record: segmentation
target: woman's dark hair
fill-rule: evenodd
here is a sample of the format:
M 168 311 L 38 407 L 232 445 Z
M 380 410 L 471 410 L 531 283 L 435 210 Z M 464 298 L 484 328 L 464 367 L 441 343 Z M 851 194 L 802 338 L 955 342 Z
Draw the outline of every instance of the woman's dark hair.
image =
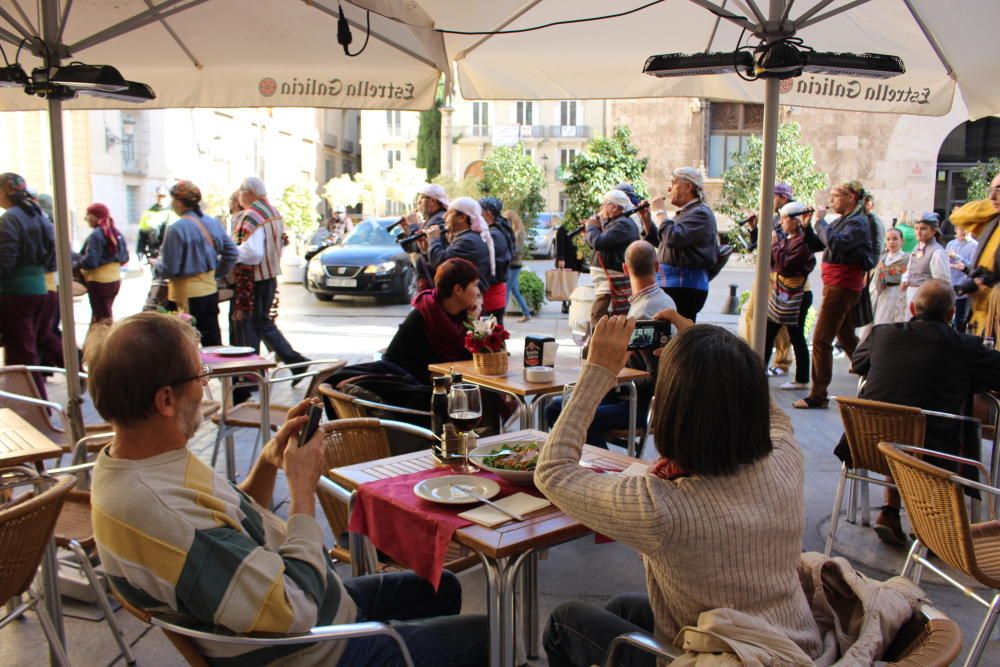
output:
M 725 329 L 711 325 L 697 325 L 674 337 L 664 350 L 660 360 L 656 383 L 652 430 L 656 447 L 661 455 L 673 461 L 687 473 L 706 476 L 721 476 L 735 473 L 741 465 L 753 463 L 773 451 L 770 436 L 770 398 L 764 363 L 745 341 Z
M 447 298 L 453 295 L 455 287 L 460 285 L 464 287 L 473 282 L 478 281 L 480 277 L 478 269 L 475 264 L 467 260 L 459 258 L 452 258 L 442 263 L 435 272 L 434 281 L 440 298 Z
M 886 230 L 886 235 L 887 234 L 891 232 L 895 232 L 902 240 L 903 236 L 901 230 L 895 227 L 890 227 L 890 228 Z

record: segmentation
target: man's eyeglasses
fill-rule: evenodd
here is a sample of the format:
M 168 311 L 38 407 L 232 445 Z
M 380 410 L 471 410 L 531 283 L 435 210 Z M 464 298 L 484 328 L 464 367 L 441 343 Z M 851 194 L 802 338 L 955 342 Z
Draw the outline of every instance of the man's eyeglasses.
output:
M 201 372 L 196 375 L 180 379 L 173 382 L 168 386 L 176 386 L 197 380 L 201 380 L 210 376 L 212 372 L 210 366 L 206 364 L 201 364 Z

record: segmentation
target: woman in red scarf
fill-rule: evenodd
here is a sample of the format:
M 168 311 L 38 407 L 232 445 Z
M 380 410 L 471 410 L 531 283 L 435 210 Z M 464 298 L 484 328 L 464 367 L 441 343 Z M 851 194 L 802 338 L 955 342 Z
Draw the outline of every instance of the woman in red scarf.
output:
M 465 324 L 480 295 L 478 269 L 471 261 L 453 257 L 439 265 L 435 273 L 435 289 L 420 291 L 412 302 L 414 307 L 400 326 L 384 354 L 383 359 L 399 365 L 420 381 L 430 384 L 428 364 L 471 359 L 471 354 L 463 347 L 466 331 Z
M 128 250 L 123 236 L 117 229 L 107 207 L 100 203 L 93 203 L 87 208 L 86 221 L 93 230 L 85 241 L 80 253 L 74 257 L 74 270 L 79 269 L 82 273 L 92 311 L 92 323 L 112 320 L 112 305 L 120 289 L 121 267 L 128 262 Z

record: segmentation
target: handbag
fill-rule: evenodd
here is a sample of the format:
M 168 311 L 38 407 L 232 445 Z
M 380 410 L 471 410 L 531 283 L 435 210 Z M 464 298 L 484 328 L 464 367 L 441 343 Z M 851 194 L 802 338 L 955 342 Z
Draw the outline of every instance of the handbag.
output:
M 630 305 L 629 300 L 631 296 L 631 284 L 628 276 L 618 276 L 612 277 L 604 265 L 603 258 L 600 253 L 595 252 L 598 261 L 608 280 L 611 297 L 611 301 L 609 311 L 609 315 L 622 315 L 628 313 Z
M 551 301 L 570 301 L 572 293 L 576 288 L 579 278 L 580 272 L 567 269 L 550 269 L 545 272 L 545 286 L 547 299 Z
M 871 300 L 869 287 L 871 282 L 871 275 L 870 272 L 865 282 L 865 286 L 853 308 L 854 323 L 855 327 L 861 327 L 873 323 L 874 319 L 874 315 L 873 306 Z

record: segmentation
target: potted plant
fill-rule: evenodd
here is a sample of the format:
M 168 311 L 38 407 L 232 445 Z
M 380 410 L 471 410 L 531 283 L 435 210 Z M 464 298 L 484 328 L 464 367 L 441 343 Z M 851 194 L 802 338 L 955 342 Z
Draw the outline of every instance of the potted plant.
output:
M 498 324 L 494 315 L 489 318 L 471 321 L 465 325 L 469 330 L 465 338 L 465 347 L 472 353 L 474 363 L 478 371 L 487 375 L 501 375 L 507 372 L 508 364 L 508 355 L 505 342 L 509 337 L 509 333 L 502 325 Z

